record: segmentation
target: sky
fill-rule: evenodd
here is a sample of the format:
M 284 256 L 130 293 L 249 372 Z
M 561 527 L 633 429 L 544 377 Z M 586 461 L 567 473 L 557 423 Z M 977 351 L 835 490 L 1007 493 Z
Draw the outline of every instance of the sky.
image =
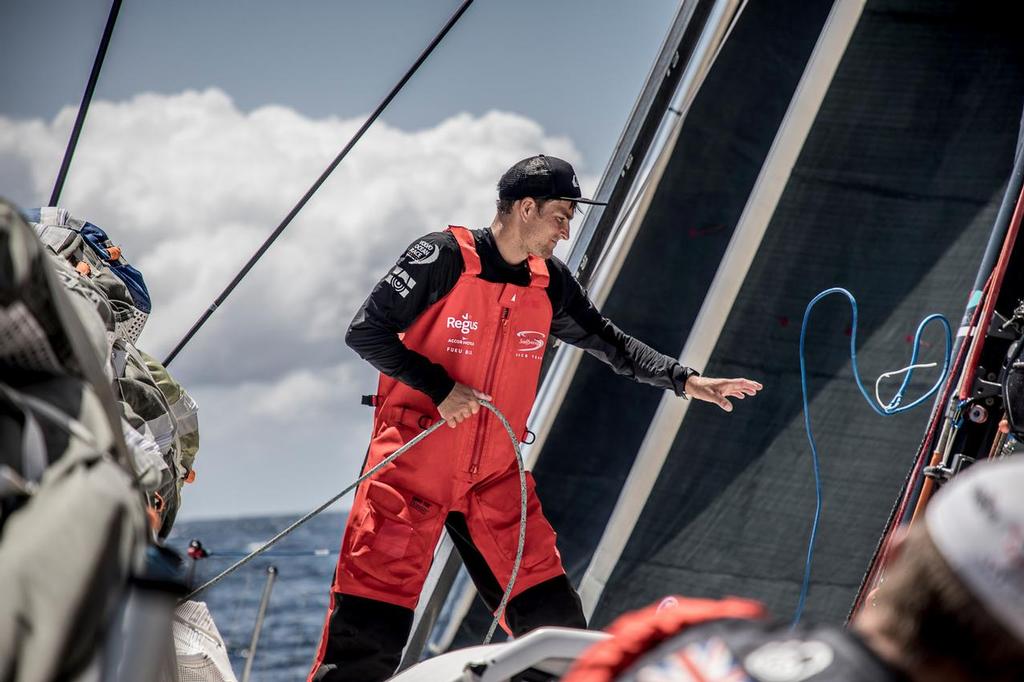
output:
M 539 152 L 563 157 L 575 165 L 585 194 L 594 190 L 678 8 L 678 0 L 627 3 L 610 0 L 478 0 L 259 264 L 169 368 L 199 403 L 201 440 L 195 483 L 186 487 L 180 519 L 305 512 L 356 478 L 370 430 L 371 410 L 359 404 L 360 395 L 374 392 L 377 375 L 342 342 L 349 320 L 370 289 L 415 237 L 451 224 L 486 226 L 493 215 L 494 185 L 513 162 Z M 265 0 L 125 1 L 61 200 L 63 208 L 104 228 L 146 278 L 155 306 L 138 347 L 162 358 L 292 207 L 456 8 L 452 0 L 302 0 L 287 3 Z M 6 4 L 0 32 L 0 194 L 24 207 L 39 206 L 48 199 L 109 8 L 107 0 L 38 0 Z

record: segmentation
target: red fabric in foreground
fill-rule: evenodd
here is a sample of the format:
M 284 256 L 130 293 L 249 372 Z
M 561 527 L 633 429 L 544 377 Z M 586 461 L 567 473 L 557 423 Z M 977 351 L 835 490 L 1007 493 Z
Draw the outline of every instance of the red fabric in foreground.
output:
M 722 600 L 694 599 L 676 596 L 677 604 L 659 609 L 658 603 L 621 616 L 606 629 L 613 637 L 594 645 L 581 656 L 563 679 L 563 682 L 610 682 L 642 655 L 664 641 L 688 628 L 701 623 L 722 619 L 758 619 L 766 617 L 767 613 L 762 605 L 756 602 L 737 598 L 727 598 Z

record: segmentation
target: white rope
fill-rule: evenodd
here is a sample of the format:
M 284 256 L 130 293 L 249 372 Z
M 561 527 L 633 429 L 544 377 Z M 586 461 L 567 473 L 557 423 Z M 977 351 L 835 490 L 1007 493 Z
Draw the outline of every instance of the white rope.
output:
M 335 502 L 410 449 L 446 423 L 442 418 L 365 473 L 344 489 L 293 523 L 256 549 L 184 597 L 181 601 L 188 601 L 216 584 L 269 549 L 302 525 L 328 508 Z M 512 442 L 517 462 L 520 481 L 521 503 L 518 546 L 509 581 L 483 644 L 489 644 L 502 618 L 516 581 L 524 551 L 526 527 L 527 501 L 527 491 L 524 460 L 521 451 L 521 445 L 508 420 L 492 403 L 480 399 L 480 404 L 488 409 L 501 421 Z
M 883 402 L 880 396 L 879 390 L 881 381 L 886 378 L 899 375 L 920 368 L 928 368 L 938 366 L 935 362 L 920 364 L 914 364 L 901 369 L 883 373 L 876 379 L 875 386 L 875 397 L 878 404 L 883 410 L 890 410 L 898 406 L 900 400 L 902 396 L 899 392 L 888 404 Z

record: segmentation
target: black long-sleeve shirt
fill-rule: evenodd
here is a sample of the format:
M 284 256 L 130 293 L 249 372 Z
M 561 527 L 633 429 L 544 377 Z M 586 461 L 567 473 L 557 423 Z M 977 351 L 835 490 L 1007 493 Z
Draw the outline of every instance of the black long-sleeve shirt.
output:
M 425 393 L 438 405 L 447 397 L 455 383 L 442 366 L 406 347 L 398 337 L 428 308 L 450 292 L 463 272 L 464 262 L 458 243 L 450 232 L 433 232 L 412 243 L 397 263 L 401 277 L 393 271 L 376 285 L 356 314 L 346 334 L 346 343 L 379 371 Z M 550 334 L 559 339 L 583 349 L 607 364 L 618 374 L 683 395 L 686 380 L 696 372 L 623 332 L 597 310 L 566 265 L 555 257 L 546 260 L 550 278 L 547 290 L 553 312 Z M 486 281 L 527 286 L 531 280 L 528 264 L 510 265 L 502 258 L 489 228 L 472 230 L 481 263 L 480 277 Z

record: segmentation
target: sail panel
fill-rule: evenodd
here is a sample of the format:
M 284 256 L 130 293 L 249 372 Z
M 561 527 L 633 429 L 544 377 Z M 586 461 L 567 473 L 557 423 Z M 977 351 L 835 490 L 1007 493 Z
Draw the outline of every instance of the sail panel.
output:
M 729 416 L 711 405 L 693 405 L 676 437 L 665 466 L 599 604 L 593 625 L 602 626 L 622 611 L 644 605 L 670 592 L 702 597 L 735 594 L 762 599 L 779 615 L 788 616 L 796 605 L 814 507 L 814 486 L 809 449 L 803 428 L 798 358 L 800 323 L 806 303 L 821 290 L 834 286 L 848 287 L 860 301 L 859 353 L 862 372 L 869 386 L 879 373 L 906 366 L 916 323 L 930 312 L 943 312 L 956 324 L 964 305 L 1011 166 L 1024 90 L 1021 47 L 1012 34 L 1015 20 L 969 2 L 869 2 L 705 372 L 717 376 L 751 376 L 767 385 L 762 394 Z M 817 307 L 808 336 L 812 418 L 821 455 L 824 502 L 807 613 L 811 619 L 837 621 L 846 614 L 921 436 L 928 408 L 885 419 L 875 414 L 855 389 L 849 361 L 850 311 L 845 301 L 836 296 Z M 908 394 L 917 396 L 934 381 L 936 371 L 919 373 Z M 934 330 L 926 336 L 925 356 L 940 357 L 942 339 Z

